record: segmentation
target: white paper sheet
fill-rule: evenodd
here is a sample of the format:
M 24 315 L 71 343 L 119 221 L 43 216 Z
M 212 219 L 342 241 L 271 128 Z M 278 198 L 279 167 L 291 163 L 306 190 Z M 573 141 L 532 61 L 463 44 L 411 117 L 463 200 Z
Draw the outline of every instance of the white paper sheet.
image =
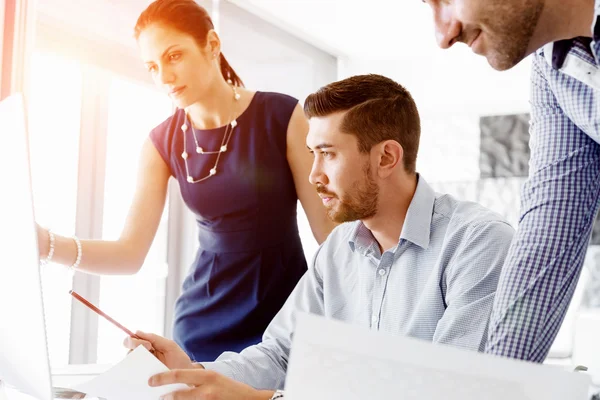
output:
M 355 400 L 373 399 L 432 400 L 507 400 L 586 400 L 591 379 L 587 374 L 570 372 L 556 367 L 540 365 L 482 354 L 445 345 L 439 345 L 411 338 L 394 336 L 307 314 L 299 314 L 292 347 L 286 383 L 286 400 L 330 400 L 334 399 Z
M 148 382 L 149 378 L 153 375 L 170 370 L 147 350 L 142 346 L 138 346 L 135 350 L 130 353 L 120 362 L 105 372 L 89 381 L 81 384 L 75 385 L 71 388 L 86 393 L 92 397 L 100 397 L 109 400 L 157 400 L 163 395 L 174 391 L 189 388 L 184 384 L 168 385 L 157 387 L 149 387 Z

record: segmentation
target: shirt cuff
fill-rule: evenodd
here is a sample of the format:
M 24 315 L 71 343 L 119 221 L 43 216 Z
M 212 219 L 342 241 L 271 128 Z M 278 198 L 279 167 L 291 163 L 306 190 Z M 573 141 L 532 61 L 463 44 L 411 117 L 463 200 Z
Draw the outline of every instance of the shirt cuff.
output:
M 215 361 L 217 362 L 202 362 L 196 363 L 202 365 L 206 370 L 210 370 L 218 373 L 225 376 L 233 379 L 231 367 L 227 366 L 226 363 Z

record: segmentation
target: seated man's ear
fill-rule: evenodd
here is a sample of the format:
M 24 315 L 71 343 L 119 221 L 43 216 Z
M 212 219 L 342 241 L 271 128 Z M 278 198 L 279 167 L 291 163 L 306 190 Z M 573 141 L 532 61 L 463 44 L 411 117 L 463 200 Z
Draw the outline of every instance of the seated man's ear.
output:
M 402 146 L 396 141 L 392 140 L 387 140 L 377 145 L 375 150 L 378 158 L 378 175 L 382 178 L 387 178 L 399 166 L 403 166 L 403 156 L 404 154 Z

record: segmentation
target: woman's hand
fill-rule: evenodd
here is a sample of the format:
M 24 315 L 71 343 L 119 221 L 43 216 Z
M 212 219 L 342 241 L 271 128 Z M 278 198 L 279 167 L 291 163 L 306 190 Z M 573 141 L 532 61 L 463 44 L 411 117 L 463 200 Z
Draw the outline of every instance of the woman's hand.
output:
M 194 365 L 188 355 L 173 341 L 157 335 L 138 331 L 135 333 L 141 339 L 136 339 L 128 336 L 124 341 L 124 346 L 132 350 L 142 345 L 151 352 L 164 364 L 170 369 L 187 369 L 194 368 Z
M 37 238 L 40 259 L 43 260 L 48 256 L 49 248 L 49 234 L 47 230 L 43 228 L 36 222 Z

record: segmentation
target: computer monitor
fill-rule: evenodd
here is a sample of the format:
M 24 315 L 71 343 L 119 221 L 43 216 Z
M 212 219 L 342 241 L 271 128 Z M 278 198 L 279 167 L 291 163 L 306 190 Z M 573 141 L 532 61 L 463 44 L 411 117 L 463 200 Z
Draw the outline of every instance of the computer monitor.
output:
M 28 138 L 27 134 L 24 102 L 21 95 L 13 95 L 0 102 L 0 248 L 0 380 L 10 386 L 39 400 L 52 400 L 52 388 L 44 313 L 37 240 L 33 208 L 28 150 Z

